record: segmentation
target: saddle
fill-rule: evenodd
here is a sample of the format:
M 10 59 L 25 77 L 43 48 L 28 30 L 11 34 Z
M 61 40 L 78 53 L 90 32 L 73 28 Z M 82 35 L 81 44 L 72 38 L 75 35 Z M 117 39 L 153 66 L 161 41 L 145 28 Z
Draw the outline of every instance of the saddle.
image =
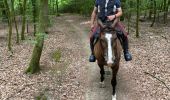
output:
M 113 22 L 114 21 L 107 21 L 103 23 L 101 20 L 98 20 L 99 25 L 95 27 L 92 31 L 94 32 L 93 35 L 94 33 L 93 37 L 94 35 L 94 40 L 93 45 L 95 45 L 99 39 L 103 31 L 108 32 L 112 31 L 116 31 L 116 34 L 121 44 L 124 43 L 121 41 L 123 41 L 121 37 L 124 35 L 125 35 L 129 34 L 125 31 L 124 26 L 122 23 L 118 22 L 115 26 L 114 28 L 111 26 Z

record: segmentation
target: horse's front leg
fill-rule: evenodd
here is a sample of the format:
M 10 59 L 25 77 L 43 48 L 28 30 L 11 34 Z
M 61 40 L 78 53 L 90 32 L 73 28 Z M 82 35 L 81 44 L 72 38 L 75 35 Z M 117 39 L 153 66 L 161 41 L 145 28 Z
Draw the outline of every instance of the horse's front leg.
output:
M 116 66 L 112 67 L 112 78 L 111 82 L 113 91 L 112 92 L 112 100 L 116 100 L 116 88 L 117 82 L 116 77 L 119 67 L 117 64 Z
M 100 68 L 100 72 L 101 76 L 100 79 L 100 87 L 103 88 L 105 87 L 104 82 L 105 77 L 104 79 L 105 72 L 104 69 L 104 65 L 100 64 L 98 64 Z

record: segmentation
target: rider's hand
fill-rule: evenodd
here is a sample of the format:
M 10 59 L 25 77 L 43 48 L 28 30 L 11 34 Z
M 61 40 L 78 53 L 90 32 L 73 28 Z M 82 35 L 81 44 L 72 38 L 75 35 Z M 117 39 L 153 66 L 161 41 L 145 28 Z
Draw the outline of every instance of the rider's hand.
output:
M 94 28 L 94 24 L 92 24 L 91 27 L 91 32 Z
M 116 17 L 116 15 L 111 15 L 106 17 L 109 19 L 107 20 L 111 21 L 115 19 Z

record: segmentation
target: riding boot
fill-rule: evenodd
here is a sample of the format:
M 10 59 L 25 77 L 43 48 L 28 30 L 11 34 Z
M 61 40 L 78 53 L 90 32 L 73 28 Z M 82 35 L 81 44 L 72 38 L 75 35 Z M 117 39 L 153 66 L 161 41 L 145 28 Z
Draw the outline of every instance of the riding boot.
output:
M 89 62 L 95 62 L 96 60 L 95 56 L 94 55 L 94 37 L 93 35 L 90 39 L 90 44 L 91 54 L 89 58 Z
M 128 40 L 127 35 L 126 37 L 123 33 L 121 37 L 122 38 L 122 42 L 124 53 L 124 57 L 126 61 L 131 61 L 132 59 L 132 57 L 128 49 Z

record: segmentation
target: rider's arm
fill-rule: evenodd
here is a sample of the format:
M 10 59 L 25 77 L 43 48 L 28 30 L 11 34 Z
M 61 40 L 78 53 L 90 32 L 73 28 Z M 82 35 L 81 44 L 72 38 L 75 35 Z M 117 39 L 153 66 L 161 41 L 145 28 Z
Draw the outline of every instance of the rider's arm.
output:
M 113 15 L 109 16 L 108 17 L 109 20 L 115 20 L 113 19 L 118 18 L 122 16 L 122 13 L 121 4 L 120 0 L 115 0 L 116 9 L 117 13 Z
M 108 16 L 109 21 L 110 20 L 115 20 L 113 19 L 117 18 L 121 17 L 123 13 L 122 12 L 121 6 L 120 8 L 117 8 L 117 13 L 114 15 Z
M 94 7 L 93 11 L 91 15 L 91 28 L 95 27 L 94 26 L 94 23 L 96 18 L 97 12 L 97 7 Z
M 123 13 L 122 12 L 121 6 L 120 8 L 117 8 L 117 13 L 115 14 L 115 18 L 117 18 L 118 16 L 118 18 L 122 16 Z

